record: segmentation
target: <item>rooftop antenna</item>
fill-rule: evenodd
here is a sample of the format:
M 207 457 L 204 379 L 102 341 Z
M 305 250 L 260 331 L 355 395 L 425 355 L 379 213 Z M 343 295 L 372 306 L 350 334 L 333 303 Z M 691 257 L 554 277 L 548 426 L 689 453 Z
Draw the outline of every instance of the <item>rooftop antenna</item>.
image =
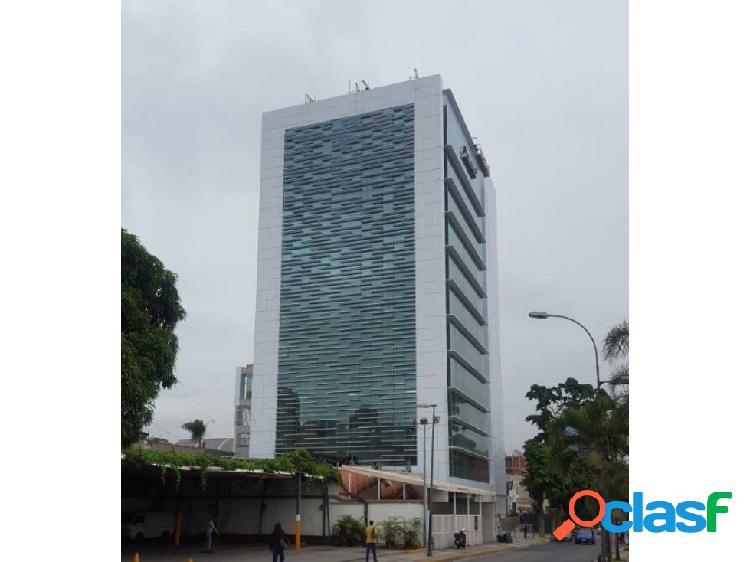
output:
M 365 90 L 369 90 L 370 88 L 366 81 L 363 78 L 361 81 L 364 86 Z

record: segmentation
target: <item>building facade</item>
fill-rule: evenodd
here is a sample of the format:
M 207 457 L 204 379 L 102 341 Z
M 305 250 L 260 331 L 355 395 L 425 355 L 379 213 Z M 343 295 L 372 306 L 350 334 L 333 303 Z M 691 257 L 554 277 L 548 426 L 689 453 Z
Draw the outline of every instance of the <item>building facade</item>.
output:
M 505 492 L 505 477 L 499 360 L 497 252 L 494 191 L 487 162 L 471 136 L 450 90 L 445 90 L 437 75 L 273 111 L 263 115 L 258 281 L 249 455 L 267 457 L 302 447 L 320 456 L 356 464 L 422 472 L 425 443 L 416 421 L 429 413 L 417 404 L 436 404 L 440 421 L 435 428 L 435 478 Z
M 240 457 L 249 457 L 250 432 L 252 385 L 253 365 L 249 364 L 243 367 L 237 367 L 235 379 L 234 424 L 234 438 L 233 443 L 235 456 Z
M 509 512 L 513 514 L 521 514 L 533 511 L 533 503 L 523 483 L 526 469 L 526 460 L 522 453 L 514 450 L 513 454 L 506 456 L 506 473 L 507 483 Z

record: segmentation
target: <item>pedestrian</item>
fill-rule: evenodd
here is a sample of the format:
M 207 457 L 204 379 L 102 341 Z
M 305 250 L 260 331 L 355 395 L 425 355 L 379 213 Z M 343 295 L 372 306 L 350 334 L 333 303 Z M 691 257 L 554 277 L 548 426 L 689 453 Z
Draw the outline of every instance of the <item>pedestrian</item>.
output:
M 365 530 L 366 562 L 369 562 L 370 551 L 373 555 L 373 562 L 377 562 L 376 544 L 377 542 L 377 530 L 375 526 L 373 521 L 369 521 L 369 525 L 368 525 Z
M 528 524 L 524 524 L 523 528 L 524 538 L 525 539 L 527 538 L 528 526 Z
M 276 523 L 272 532 L 270 546 L 272 553 L 272 558 L 273 562 L 284 562 L 285 560 L 284 549 L 286 545 L 286 537 L 280 523 Z
M 218 536 L 220 533 L 215 524 L 214 520 L 210 519 L 206 527 L 205 534 L 205 540 L 203 552 L 206 553 L 211 553 L 212 551 L 213 534 L 216 533 Z

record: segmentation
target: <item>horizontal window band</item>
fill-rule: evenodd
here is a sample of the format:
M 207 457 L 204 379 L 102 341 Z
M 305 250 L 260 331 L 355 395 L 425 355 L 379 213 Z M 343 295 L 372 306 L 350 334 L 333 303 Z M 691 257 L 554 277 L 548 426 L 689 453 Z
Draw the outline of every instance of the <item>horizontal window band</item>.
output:
M 490 434 L 484 430 L 478 428 L 469 422 L 459 416 L 455 415 L 450 415 L 449 418 L 450 421 L 459 425 L 461 425 L 486 437 L 490 437 Z
M 476 408 L 480 410 L 484 413 L 489 414 L 490 412 L 488 406 L 482 404 L 475 399 L 470 396 L 466 393 L 460 388 L 455 386 L 449 386 L 448 388 L 449 392 L 452 392 L 458 395 L 469 403 Z
M 485 291 L 482 285 L 469 270 L 459 253 L 454 247 L 449 245 L 450 246 L 446 246 L 446 251 L 453 259 L 457 266 L 465 276 L 467 280 L 481 297 L 482 298 L 486 297 Z
M 457 351 L 450 349 L 447 353 L 449 357 L 451 357 L 461 364 L 464 368 L 477 378 L 481 383 L 488 384 L 489 382 L 487 378 L 473 366 L 468 363 Z M 488 357 L 487 355 L 482 357 Z
M 444 182 L 448 191 L 452 196 L 454 201 L 461 211 L 464 219 L 469 226 L 479 243 L 485 243 L 486 241 L 483 231 L 483 225 L 478 225 L 459 192 L 458 188 L 452 178 L 445 178 Z
M 477 243 L 473 242 L 465 232 L 463 227 L 452 211 L 446 211 L 444 216 L 456 234 L 466 250 L 470 255 L 474 262 L 477 268 L 483 271 L 487 269 L 485 263 L 483 256 L 479 253 L 475 247 Z
M 462 322 L 455 316 L 451 314 L 448 314 L 447 317 L 448 322 L 453 325 L 461 332 L 463 336 L 470 340 L 471 343 L 484 355 L 488 355 L 489 353 L 487 349 L 471 332 L 468 328 L 464 326 Z
M 459 159 L 451 145 L 445 145 L 445 153 L 449 163 L 458 177 L 463 189 L 471 203 L 477 215 L 481 217 L 485 217 L 485 213 L 480 201 L 475 193 Z
M 450 451 L 455 451 L 482 460 L 489 461 L 489 456 L 484 456 L 477 453 L 458 446 L 450 445 L 449 448 Z

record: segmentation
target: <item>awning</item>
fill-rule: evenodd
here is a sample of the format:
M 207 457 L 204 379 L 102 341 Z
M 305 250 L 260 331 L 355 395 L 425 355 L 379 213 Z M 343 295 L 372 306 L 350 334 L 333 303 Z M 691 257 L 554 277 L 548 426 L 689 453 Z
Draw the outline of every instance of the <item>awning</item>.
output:
M 399 472 L 393 472 L 357 466 L 343 465 L 338 469 L 349 471 L 353 473 L 369 477 L 412 485 L 422 487 L 424 482 L 422 474 Z M 433 489 L 449 492 L 488 497 L 496 497 L 495 491 L 480 488 L 464 486 L 435 480 L 433 484 Z

